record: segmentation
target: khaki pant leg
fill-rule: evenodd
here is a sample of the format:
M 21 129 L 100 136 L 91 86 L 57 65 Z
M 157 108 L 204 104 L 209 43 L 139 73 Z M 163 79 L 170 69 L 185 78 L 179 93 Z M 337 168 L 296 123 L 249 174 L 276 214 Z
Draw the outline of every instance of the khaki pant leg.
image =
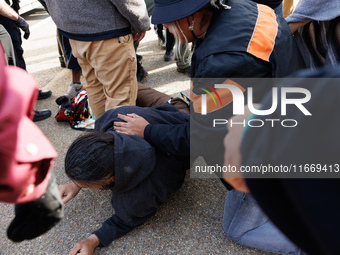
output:
M 138 83 L 138 89 L 136 105 L 140 107 L 149 107 L 157 105 L 166 104 L 167 104 L 170 99 L 170 96 L 163 93 L 145 85 L 139 82 Z
M 283 14 L 284 18 L 288 17 L 293 11 L 295 7 L 294 2 L 294 0 L 283 0 Z
M 190 109 L 189 105 L 185 103 L 182 99 L 177 97 L 173 98 L 166 94 L 158 91 L 143 84 L 139 82 L 138 83 L 138 93 L 137 98 L 136 105 L 142 107 L 149 107 L 157 105 L 167 104 L 171 104 L 172 105 L 177 109 L 182 112 L 188 113 L 189 115 L 189 109 Z
M 104 93 L 106 97 L 105 110 L 106 111 L 116 106 L 123 105 L 135 105 L 137 96 L 137 80 L 136 73 L 137 65 L 135 51 L 133 45 L 133 38 L 131 34 L 129 35 L 96 42 L 93 42 L 92 49 L 95 57 L 91 62 L 95 70 L 97 79 L 103 84 Z
M 106 98 L 105 103 L 105 111 L 120 105 L 135 105 L 137 94 L 137 86 L 136 69 L 137 65 L 132 35 L 121 36 L 122 37 L 90 42 L 89 46 L 84 53 L 87 61 L 92 68 L 96 79 L 100 83 L 102 84 L 102 92 Z M 104 113 L 102 110 L 102 106 L 98 107 L 97 102 L 101 102 L 102 95 L 96 90 L 92 91 L 93 87 L 90 85 L 90 94 L 88 93 L 90 105 L 96 119 L 100 117 Z M 84 43 L 77 41 L 77 44 Z
M 101 82 L 97 78 L 95 74 L 95 69 L 91 65 L 86 57 L 88 51 L 91 47 L 92 42 L 77 41 L 69 39 L 72 50 L 72 54 L 77 58 L 78 62 L 82 69 L 82 72 L 86 80 L 86 88 L 88 96 L 89 104 L 96 120 L 105 112 L 105 107 L 106 97 L 103 90 L 103 86 Z

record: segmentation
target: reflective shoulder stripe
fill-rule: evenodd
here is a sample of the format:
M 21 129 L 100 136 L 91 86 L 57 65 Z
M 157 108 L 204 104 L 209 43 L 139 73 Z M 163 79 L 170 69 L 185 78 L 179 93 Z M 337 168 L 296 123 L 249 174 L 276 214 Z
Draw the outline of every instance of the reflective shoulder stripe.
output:
M 204 84 L 198 89 L 200 89 L 205 92 L 206 104 L 206 111 L 207 113 L 215 111 L 227 105 L 234 100 L 231 92 L 229 89 L 223 88 L 212 89 L 209 85 L 204 85 Z M 192 92 L 193 84 L 191 84 L 191 89 L 190 98 L 193 102 L 193 108 L 196 113 L 202 113 L 202 95 L 197 95 Z M 235 82 L 229 79 L 222 83 L 224 84 L 233 85 L 238 87 L 243 93 L 246 90 L 242 86 Z
M 248 46 L 247 52 L 265 61 L 269 62 L 269 58 L 273 50 L 278 30 L 278 24 L 276 20 L 276 16 L 273 9 L 265 5 L 257 4 L 258 8 L 258 15 L 256 24 L 254 29 L 253 34 Z

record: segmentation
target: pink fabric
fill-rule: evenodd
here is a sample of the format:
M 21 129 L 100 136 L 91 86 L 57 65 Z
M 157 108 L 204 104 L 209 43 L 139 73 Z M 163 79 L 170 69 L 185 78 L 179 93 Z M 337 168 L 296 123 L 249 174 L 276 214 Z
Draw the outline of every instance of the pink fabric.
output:
M 38 93 L 37 83 L 32 76 L 22 69 L 14 66 L 6 66 L 2 47 L 0 47 L 0 160 L 1 164 L 0 169 L 0 201 L 18 203 L 28 202 L 39 198 L 44 192 L 48 184 L 53 163 L 53 159 L 57 157 L 57 154 L 50 142 L 33 122 L 34 108 Z

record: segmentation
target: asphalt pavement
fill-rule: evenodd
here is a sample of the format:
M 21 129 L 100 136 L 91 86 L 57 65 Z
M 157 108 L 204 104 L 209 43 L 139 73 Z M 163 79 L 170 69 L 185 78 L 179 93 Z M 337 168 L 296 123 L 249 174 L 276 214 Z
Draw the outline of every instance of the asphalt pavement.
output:
M 218 179 L 206 179 L 190 178 L 189 170 L 185 182 L 181 189 L 170 197 L 159 209 L 155 216 L 139 227 L 104 248 L 96 248 L 95 254 L 242 254 L 271 254 L 236 244 L 225 236 L 222 225 L 223 212 L 226 190 Z M 49 89 L 54 92 L 50 98 L 36 102 L 36 110 L 47 109 L 52 110 L 52 116 L 48 119 L 36 123 L 50 140 L 59 155 L 54 164 L 54 170 L 59 184 L 69 183 L 64 171 L 63 163 L 67 149 L 74 139 L 84 132 L 71 129 L 68 123 L 56 121 L 54 117 L 58 111 L 58 105 L 54 102 L 56 98 L 65 94 L 71 81 L 71 72 L 65 68 L 61 68 L 59 63 L 56 39 L 56 27 L 47 13 L 41 7 L 23 15 L 30 25 L 31 37 L 23 42 L 24 54 L 27 66 L 27 71 L 38 81 L 40 89 Z M 6 238 L 6 229 L 14 215 L 12 204 L 0 204 L 0 237 L 1 243 L 0 254 L 9 255 L 19 254 L 30 255 L 59 255 L 68 254 L 75 244 L 90 235 L 92 231 L 96 230 L 106 218 L 110 217 L 114 212 L 110 204 L 110 191 L 82 189 L 78 195 L 65 206 L 65 218 L 55 227 L 47 233 L 33 240 L 15 244 Z M 176 65 L 174 61 L 164 62 L 163 57 L 165 51 L 159 48 L 156 34 L 152 28 L 140 44 L 138 51 L 143 57 L 143 65 L 149 74 L 146 85 L 173 96 L 179 96 L 180 91 L 189 92 L 190 81 L 189 76 L 176 72 Z M 86 83 L 82 76 L 82 84 Z

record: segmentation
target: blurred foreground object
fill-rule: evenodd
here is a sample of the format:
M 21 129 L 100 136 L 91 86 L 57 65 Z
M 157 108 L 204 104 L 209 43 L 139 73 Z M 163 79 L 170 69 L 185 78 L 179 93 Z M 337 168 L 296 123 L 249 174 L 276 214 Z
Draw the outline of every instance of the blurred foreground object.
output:
M 39 128 L 33 123 L 32 119 L 34 115 L 34 106 L 37 99 L 38 93 L 37 83 L 32 76 L 22 69 L 12 66 L 7 66 L 4 57 L 4 50 L 0 47 L 0 119 L 1 123 L 0 130 L 0 160 L 2 164 L 0 172 L 0 201 L 18 204 L 15 207 L 16 217 L 11 224 L 8 230 L 9 238 L 15 241 L 20 241 L 37 237 L 51 228 L 63 218 L 63 205 L 57 187 L 55 179 L 51 177 L 51 172 L 54 158 L 57 158 L 57 154 L 52 145 Z

